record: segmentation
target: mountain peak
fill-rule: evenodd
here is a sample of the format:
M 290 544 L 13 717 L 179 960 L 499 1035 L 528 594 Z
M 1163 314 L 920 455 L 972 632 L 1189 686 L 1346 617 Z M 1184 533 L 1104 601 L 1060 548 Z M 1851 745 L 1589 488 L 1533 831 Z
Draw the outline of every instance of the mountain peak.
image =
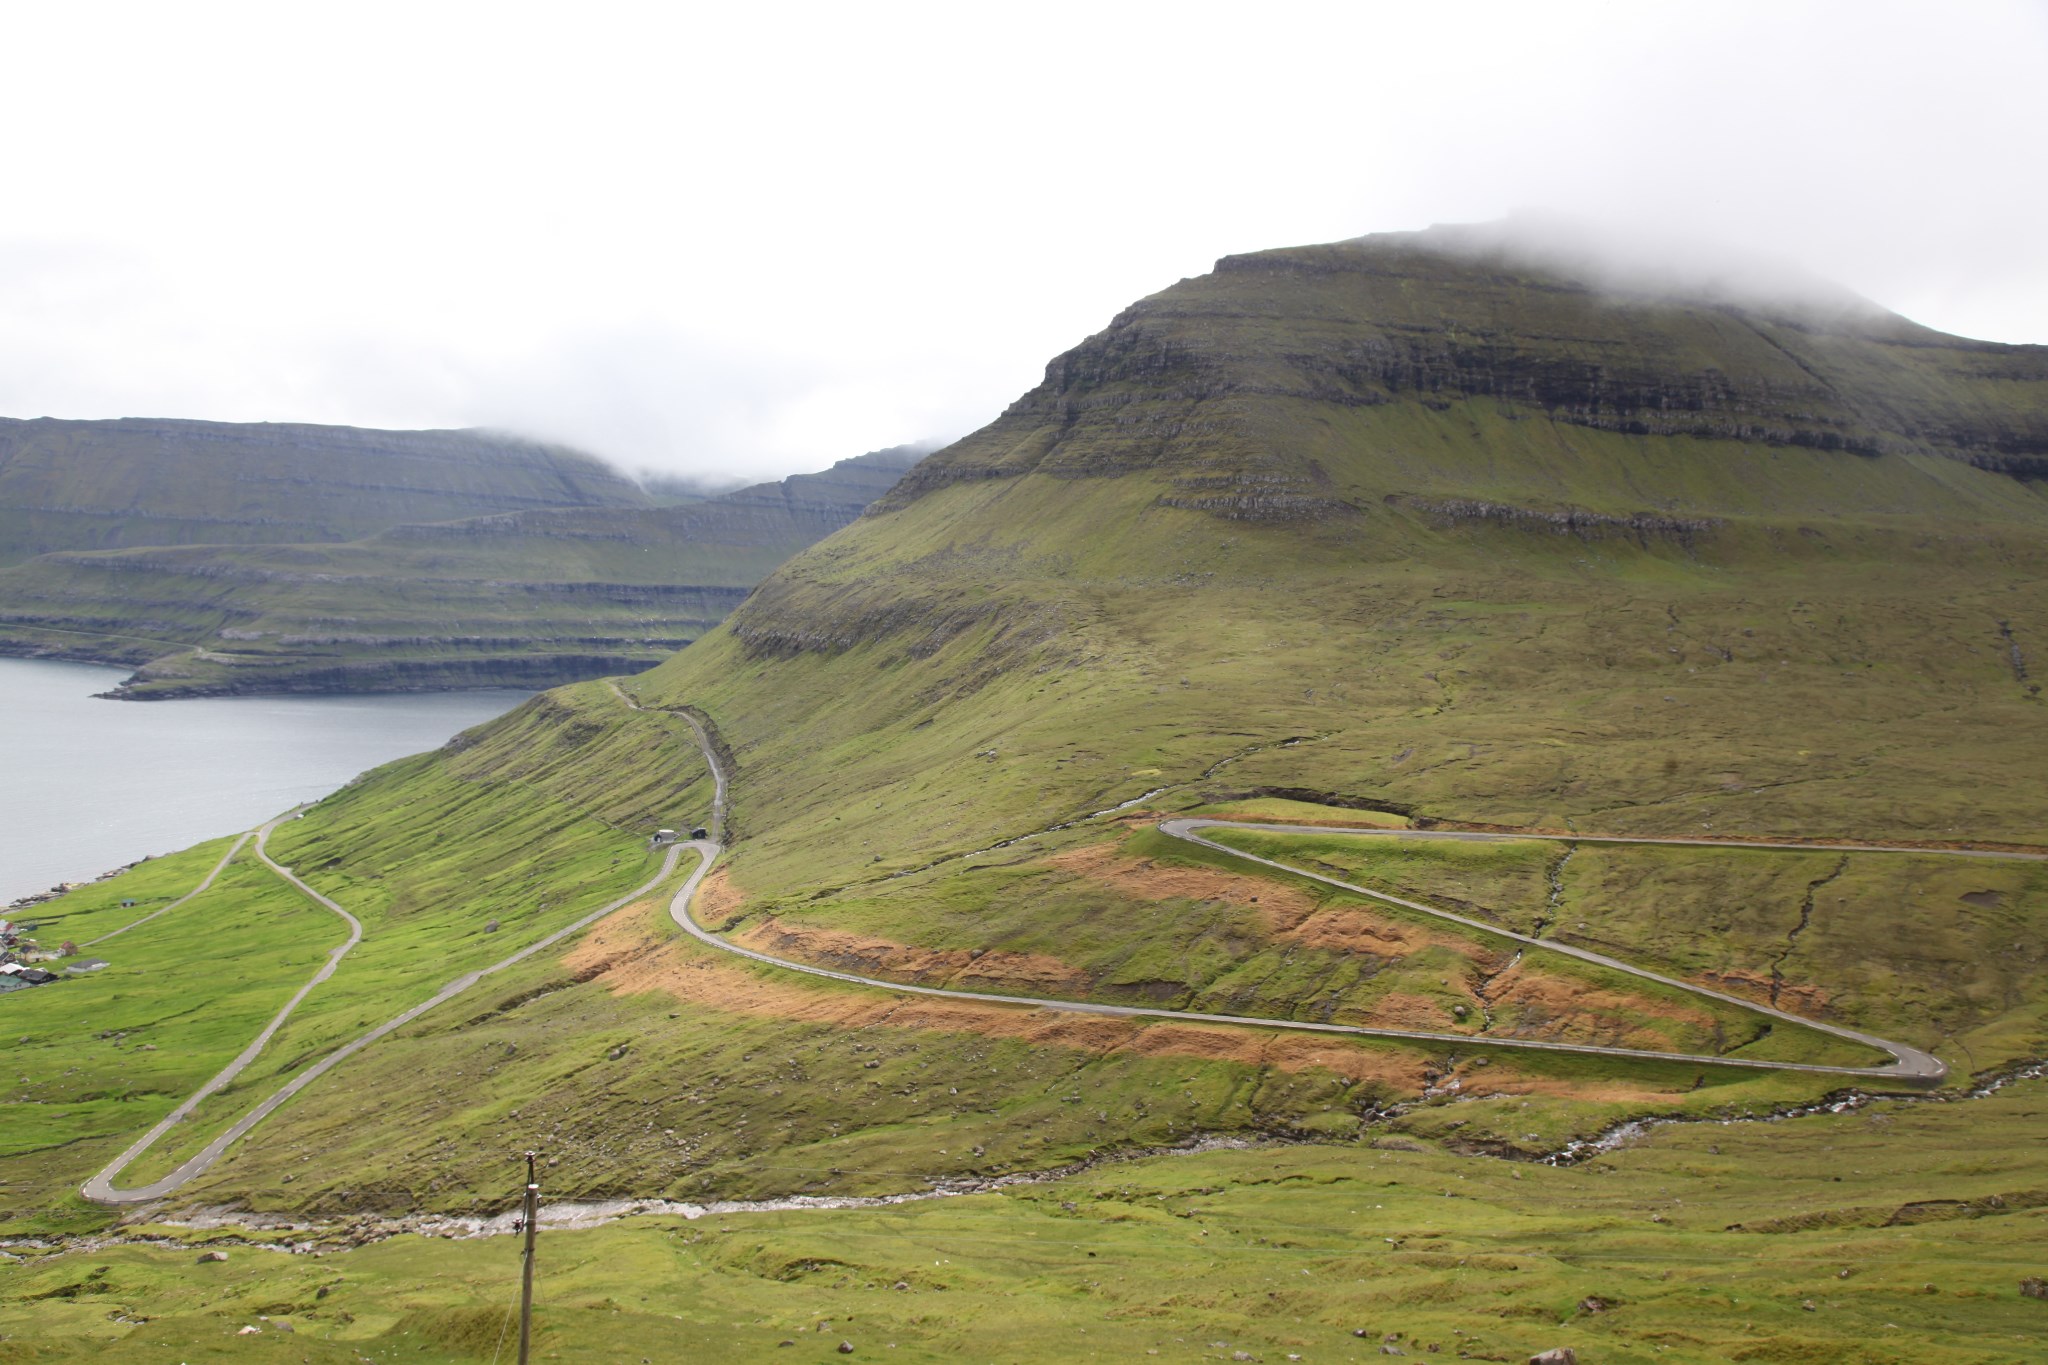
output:
M 1039 471 L 1081 477 L 1163 468 L 1195 487 L 1282 482 L 1254 496 L 1292 516 L 1316 479 L 1293 432 L 1359 409 L 1410 406 L 1434 412 L 1481 400 L 1515 414 L 1636 436 L 1705 438 L 1875 456 L 1934 455 L 2028 478 L 2048 477 L 2048 348 L 1972 341 L 1932 331 L 1786 266 L 1671 244 L 1623 244 L 1510 222 L 1438 228 L 1224 257 L 1211 274 L 1182 281 L 1127 308 L 1103 330 L 1049 363 L 1044 380 L 986 428 L 924 462 L 879 507 L 885 511 L 957 480 Z

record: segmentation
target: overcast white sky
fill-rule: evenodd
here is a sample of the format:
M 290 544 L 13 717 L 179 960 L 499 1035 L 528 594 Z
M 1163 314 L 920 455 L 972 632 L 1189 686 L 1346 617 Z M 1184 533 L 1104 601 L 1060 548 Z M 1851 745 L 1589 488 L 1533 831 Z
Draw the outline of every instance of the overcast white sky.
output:
M 1132 302 L 1233 252 L 1536 210 L 1572 214 L 1625 233 L 1700 235 L 1789 258 L 1934 327 L 1987 338 L 2048 343 L 2048 3 L 2010 0 L 1933 3 L 1556 3 L 780 4 L 55 4 L 0 2 L 0 416 L 175 416 L 413 426 L 496 425 L 569 440 L 636 468 L 784 474 L 897 441 L 964 434 L 1036 382 L 1045 362 Z

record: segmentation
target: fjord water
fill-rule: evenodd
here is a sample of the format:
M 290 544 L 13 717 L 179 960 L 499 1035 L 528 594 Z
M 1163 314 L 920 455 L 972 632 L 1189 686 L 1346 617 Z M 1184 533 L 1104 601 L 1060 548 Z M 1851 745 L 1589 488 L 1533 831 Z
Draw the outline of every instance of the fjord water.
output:
M 61 662 L 0 659 L 0 904 L 67 880 L 84 880 L 143 856 L 171 852 L 208 838 L 245 830 L 297 804 L 327 795 L 359 772 L 400 757 L 437 747 L 460 731 L 504 713 L 531 693 L 509 690 L 370 696 L 244 697 L 140 703 L 95 698 L 127 676 L 125 670 Z

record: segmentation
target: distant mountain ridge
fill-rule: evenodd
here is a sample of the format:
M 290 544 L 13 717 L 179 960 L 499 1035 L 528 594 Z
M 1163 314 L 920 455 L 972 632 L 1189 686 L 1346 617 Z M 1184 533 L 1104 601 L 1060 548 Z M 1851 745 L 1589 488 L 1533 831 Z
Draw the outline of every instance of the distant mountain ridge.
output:
M 139 671 L 116 695 L 140 698 L 255 692 L 391 691 L 484 686 L 546 686 L 648 667 L 716 625 L 777 563 L 850 522 L 921 455 L 921 448 L 901 447 L 841 461 L 829 470 L 735 490 L 717 498 L 663 506 L 592 460 L 598 474 L 582 481 L 578 456 L 562 459 L 557 492 L 585 501 L 382 527 L 365 537 L 328 543 L 145 545 L 110 551 L 57 551 L 0 569 L 0 653 L 122 663 Z M 378 433 L 375 449 L 408 451 L 410 435 L 427 435 L 425 463 L 400 453 L 401 468 L 432 469 L 445 452 L 496 460 L 500 447 L 438 440 L 447 433 Z M 529 489 L 544 482 L 548 447 L 510 447 Z M 331 478 L 315 491 L 323 499 L 342 485 Z
M 0 565 L 56 550 L 187 544 L 324 542 L 354 539 L 401 523 L 437 521 L 547 507 L 646 506 L 654 502 L 635 481 L 593 456 L 564 447 L 481 430 L 392 431 L 295 423 L 242 423 L 130 418 L 94 421 L 0 419 Z

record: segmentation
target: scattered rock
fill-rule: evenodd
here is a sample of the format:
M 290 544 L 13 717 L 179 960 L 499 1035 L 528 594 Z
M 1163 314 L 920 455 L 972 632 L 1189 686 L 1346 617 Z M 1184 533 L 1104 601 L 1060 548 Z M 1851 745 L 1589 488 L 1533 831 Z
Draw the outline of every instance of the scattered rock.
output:
M 1599 1296 L 1588 1296 L 1580 1301 L 1577 1306 L 1579 1312 L 1587 1314 L 1599 1314 L 1607 1311 L 1614 1306 L 1614 1301 L 1608 1300 Z
M 198 1263 L 226 1262 L 229 1258 L 228 1253 L 221 1250 L 209 1250 L 201 1254 L 198 1258 Z
M 1801 1307 L 1802 1311 L 1813 1312 L 1818 1312 L 1817 1306 L 1813 1300 L 1807 1299 L 1802 1302 Z
M 607 1055 L 610 1060 L 619 1060 L 627 1053 L 627 1046 L 622 1044 L 609 1051 Z
M 850 1341 L 843 1340 L 836 1349 L 838 1354 L 849 1355 L 853 1354 L 855 1349 Z
M 2048 1300 L 2048 1282 L 2039 1277 L 2030 1277 L 2020 1281 L 2019 1290 L 2022 1296 L 2042 1300 Z
M 795 1345 L 793 1339 L 785 1338 L 777 1343 L 777 1347 L 791 1347 Z
M 256 1334 L 260 1334 L 262 1329 L 253 1325 L 245 1325 L 238 1330 L 237 1335 L 242 1336 Z
M 1568 1347 L 1558 1347 L 1546 1350 L 1530 1357 L 1527 1365 L 1577 1365 L 1577 1357 L 1575 1351 Z
M 899 1280 L 891 1287 L 897 1291 L 907 1291 L 910 1287 L 907 1282 Z

